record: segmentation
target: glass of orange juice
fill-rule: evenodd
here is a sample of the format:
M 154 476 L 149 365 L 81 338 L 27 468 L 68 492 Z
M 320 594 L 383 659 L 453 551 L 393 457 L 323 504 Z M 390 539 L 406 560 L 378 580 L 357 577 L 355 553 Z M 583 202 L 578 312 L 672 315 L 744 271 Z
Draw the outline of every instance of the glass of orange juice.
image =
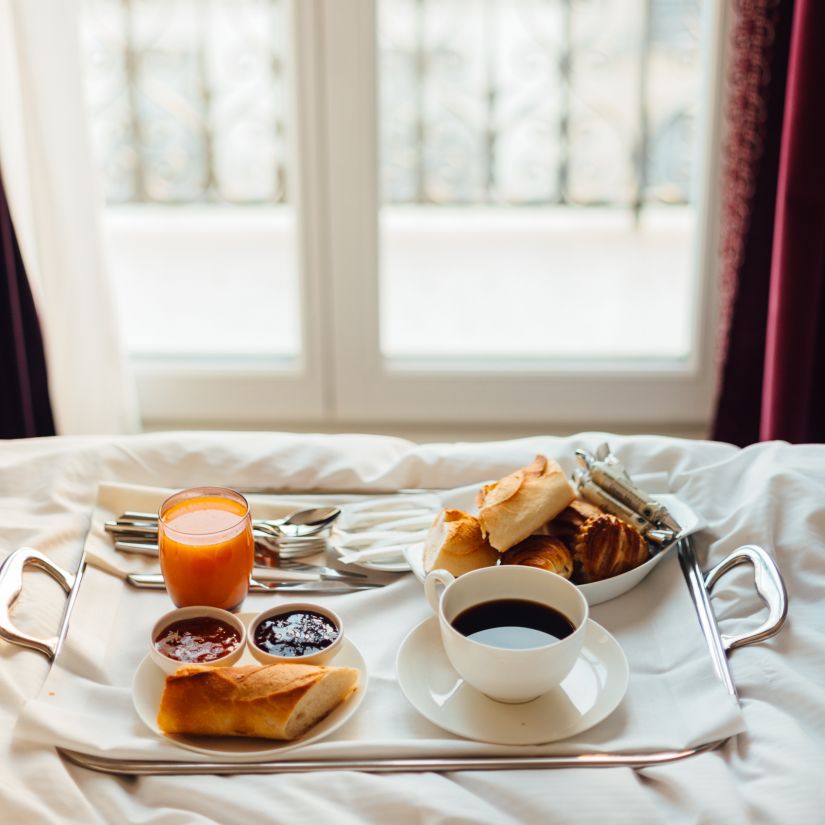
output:
M 253 565 L 254 543 L 249 505 L 244 497 L 233 490 L 217 487 L 197 487 L 178 492 L 165 500 L 159 509 L 158 528 L 159 559 L 167 590 L 175 606 L 205 605 L 231 610 L 239 608 L 247 594 Z

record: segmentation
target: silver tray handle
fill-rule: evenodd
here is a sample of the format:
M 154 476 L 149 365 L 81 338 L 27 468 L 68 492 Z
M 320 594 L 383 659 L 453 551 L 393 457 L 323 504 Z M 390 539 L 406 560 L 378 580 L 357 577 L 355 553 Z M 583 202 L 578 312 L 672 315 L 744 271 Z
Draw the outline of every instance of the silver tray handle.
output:
M 59 637 L 55 636 L 47 639 L 38 639 L 16 629 L 11 619 L 11 608 L 21 593 L 23 584 L 23 572 L 26 567 L 33 566 L 45 571 L 60 584 L 67 594 L 71 591 L 76 577 L 56 565 L 47 557 L 38 550 L 27 547 L 21 547 L 9 555 L 0 567 L 0 638 L 14 644 L 29 648 L 43 654 L 51 661 L 56 657 Z
M 775 635 L 781 628 L 786 620 L 788 608 L 788 599 L 786 587 L 774 560 L 758 545 L 744 545 L 733 552 L 705 574 L 704 580 L 707 591 L 710 594 L 714 586 L 723 575 L 734 567 L 748 561 L 754 566 L 754 581 L 756 590 L 768 608 L 769 614 L 764 624 L 753 631 L 738 635 L 721 635 L 722 646 L 727 651 L 762 641 Z

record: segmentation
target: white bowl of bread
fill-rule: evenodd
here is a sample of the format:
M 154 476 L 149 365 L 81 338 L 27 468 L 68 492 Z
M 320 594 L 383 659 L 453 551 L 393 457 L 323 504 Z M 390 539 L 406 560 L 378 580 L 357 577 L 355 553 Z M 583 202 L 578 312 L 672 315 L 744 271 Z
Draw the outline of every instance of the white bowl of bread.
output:
M 445 569 L 457 576 L 478 568 L 496 565 L 518 564 L 538 567 L 558 574 L 580 587 L 591 606 L 623 594 L 643 579 L 665 554 L 660 550 L 654 553 L 636 527 L 580 498 L 558 463 L 539 454 L 531 464 L 479 489 L 476 496 L 477 513 L 468 512 L 471 508 L 447 507 L 440 512 L 426 536 L 423 547 L 410 548 L 406 556 L 414 572 L 422 579 L 432 569 Z M 683 525 L 697 522 L 697 518 L 683 507 L 678 514 Z

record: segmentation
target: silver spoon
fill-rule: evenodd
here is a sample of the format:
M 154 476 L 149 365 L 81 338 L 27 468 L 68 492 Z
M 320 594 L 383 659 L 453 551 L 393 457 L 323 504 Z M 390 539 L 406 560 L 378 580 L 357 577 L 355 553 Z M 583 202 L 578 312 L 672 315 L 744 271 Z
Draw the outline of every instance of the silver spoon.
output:
M 321 506 L 297 511 L 284 519 L 270 520 L 264 520 L 258 523 L 275 527 L 287 537 L 311 536 L 332 524 L 341 513 L 341 508 L 334 506 Z

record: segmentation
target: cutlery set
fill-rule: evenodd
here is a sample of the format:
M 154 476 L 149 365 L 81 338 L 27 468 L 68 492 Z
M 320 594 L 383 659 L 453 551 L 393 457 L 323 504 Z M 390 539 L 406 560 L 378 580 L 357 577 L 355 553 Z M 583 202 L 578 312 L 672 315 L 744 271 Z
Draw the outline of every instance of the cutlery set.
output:
M 285 528 L 274 521 L 253 520 L 253 533 L 256 549 L 261 555 L 274 554 L 283 559 L 298 558 L 323 552 L 327 547 L 327 540 L 318 533 L 333 522 L 333 518 L 320 525 L 307 525 L 292 528 L 289 533 L 282 532 Z M 145 555 L 157 555 L 158 551 L 157 539 L 158 535 L 157 517 L 150 514 L 127 512 L 114 521 L 105 521 L 105 530 L 115 539 L 115 549 L 121 552 L 139 553 Z M 336 516 L 340 511 L 335 508 Z
M 323 553 L 328 547 L 327 539 L 319 534 L 336 520 L 341 511 L 336 507 L 317 507 L 298 511 L 283 519 L 269 520 L 253 519 L 253 534 L 255 542 L 255 566 L 250 582 L 250 592 L 317 592 L 332 594 L 355 592 L 384 586 L 387 582 L 369 578 L 366 574 L 352 571 L 342 571 L 328 566 L 298 561 L 301 557 Z M 113 539 L 115 550 L 122 553 L 158 557 L 158 536 L 157 515 L 127 510 L 115 520 L 105 522 L 105 530 Z M 132 573 L 127 575 L 128 584 L 141 589 L 163 589 L 165 585 L 162 573 Z

